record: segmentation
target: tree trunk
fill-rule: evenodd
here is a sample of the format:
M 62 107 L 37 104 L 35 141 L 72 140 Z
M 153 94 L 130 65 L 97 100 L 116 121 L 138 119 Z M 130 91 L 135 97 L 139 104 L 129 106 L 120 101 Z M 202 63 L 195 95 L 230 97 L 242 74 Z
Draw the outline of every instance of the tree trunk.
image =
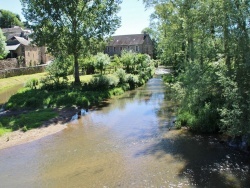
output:
M 75 80 L 75 84 L 78 85 L 82 82 L 80 82 L 79 71 L 79 67 L 78 58 L 77 54 L 74 54 L 74 72 Z

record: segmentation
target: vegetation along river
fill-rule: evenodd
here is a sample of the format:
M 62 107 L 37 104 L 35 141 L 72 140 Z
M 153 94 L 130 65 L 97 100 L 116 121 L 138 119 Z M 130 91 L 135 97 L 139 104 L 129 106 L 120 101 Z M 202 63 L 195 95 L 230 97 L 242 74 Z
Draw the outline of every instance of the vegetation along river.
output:
M 172 126 L 174 106 L 173 102 L 167 100 L 165 95 L 166 89 L 160 76 L 156 76 L 143 87 L 127 93 L 120 97 L 107 101 L 101 108 L 90 111 L 83 117 L 68 124 L 66 129 L 58 133 L 33 142 L 6 149 L 0 151 L 0 187 L 120 187 L 235 187 L 250 187 L 249 156 L 231 149 L 220 143 L 216 137 L 207 135 L 195 135 L 183 130 L 173 130 Z

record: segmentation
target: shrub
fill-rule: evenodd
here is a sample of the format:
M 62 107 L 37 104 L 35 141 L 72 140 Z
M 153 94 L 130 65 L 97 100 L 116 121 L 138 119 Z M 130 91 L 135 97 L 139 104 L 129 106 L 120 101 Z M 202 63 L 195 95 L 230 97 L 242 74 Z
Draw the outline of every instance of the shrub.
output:
M 27 100 L 25 104 L 26 107 L 33 108 L 37 108 L 41 106 L 42 106 L 43 102 L 40 97 L 36 96 L 38 97 L 32 97 L 28 99 Z
M 139 76 L 138 75 L 134 75 L 130 74 L 128 75 L 127 76 L 127 82 L 129 83 L 130 89 L 134 89 L 140 85 L 139 78 Z
M 36 88 L 39 84 L 39 80 L 35 78 L 32 79 L 26 82 L 25 87 L 28 87 L 32 89 L 36 89 Z
M 127 81 L 126 73 L 125 70 L 121 69 L 118 69 L 115 73 L 115 74 L 119 79 L 119 83 L 122 84 L 126 83 Z
M 116 87 L 119 83 L 119 78 L 115 75 L 109 75 L 107 76 L 109 83 L 109 87 L 112 88 Z
M 124 91 L 120 86 L 119 88 L 115 88 L 111 90 L 110 91 L 110 95 L 113 96 L 111 95 L 116 96 L 123 94 L 124 92 Z
M 99 77 L 94 77 L 90 80 L 89 85 L 89 87 L 93 90 L 97 90 L 108 89 L 110 85 L 109 80 L 107 76 L 97 76 Z

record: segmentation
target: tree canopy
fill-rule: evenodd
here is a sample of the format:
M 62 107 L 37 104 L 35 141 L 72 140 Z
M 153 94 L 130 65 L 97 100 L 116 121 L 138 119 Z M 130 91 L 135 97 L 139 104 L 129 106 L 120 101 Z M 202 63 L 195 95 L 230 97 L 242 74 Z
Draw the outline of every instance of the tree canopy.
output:
M 5 46 L 6 48 L 6 42 L 5 44 L 6 39 L 5 36 L 4 36 L 2 31 L 0 27 L 0 59 L 4 58 L 8 53 L 8 51 L 7 53 Z
M 178 82 L 174 85 L 177 94 L 179 93 L 181 106 L 178 113 L 179 120 L 188 125 L 195 130 L 208 131 L 220 130 L 227 133 L 232 136 L 237 136 L 249 133 L 250 129 L 250 110 L 249 106 L 250 102 L 250 38 L 250 26 L 249 22 L 250 8 L 250 1 L 228 0 L 166 0 L 144 0 L 146 7 L 154 7 L 154 12 L 151 16 L 151 28 L 156 33 L 158 45 L 157 48 L 158 56 L 164 63 L 173 65 Z
M 78 59 L 82 56 L 86 56 L 96 44 L 104 40 L 104 38 L 114 33 L 116 29 L 120 26 L 120 19 L 116 14 L 120 9 L 119 5 L 122 1 L 118 0 L 95 0 L 97 1 L 89 0 L 88 1 L 82 0 L 46 0 L 48 1 L 40 0 L 21 0 L 23 8 L 24 15 L 34 31 L 33 38 L 35 43 L 39 45 L 46 45 L 51 53 L 56 57 L 62 54 L 74 56 L 75 83 L 80 83 L 79 72 L 79 66 Z
M 19 15 L 14 13 L 10 11 L 1 9 L 0 12 L 0 28 L 11 28 L 13 26 L 18 26 L 22 27 L 23 26 L 23 22 L 22 24 L 21 19 Z

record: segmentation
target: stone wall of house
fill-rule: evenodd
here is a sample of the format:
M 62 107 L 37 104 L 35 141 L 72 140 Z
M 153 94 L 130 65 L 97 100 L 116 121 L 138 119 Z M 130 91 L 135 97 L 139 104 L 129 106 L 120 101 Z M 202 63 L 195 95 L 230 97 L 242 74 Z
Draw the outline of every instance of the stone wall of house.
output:
M 8 58 L 10 59 L 0 60 L 0 70 L 9 69 L 17 68 L 19 67 L 18 62 L 16 58 Z
M 40 66 L 28 67 L 16 68 L 5 70 L 0 70 L 0 78 L 6 78 L 16 76 L 32 74 L 44 72 L 46 67 L 46 65 L 38 65 Z
M 35 66 L 41 64 L 41 53 L 40 48 L 36 46 L 31 46 L 32 45 L 28 46 L 25 46 L 25 62 L 26 66 Z
M 26 66 L 34 66 L 47 63 L 49 61 L 53 59 L 53 57 L 48 54 L 47 55 L 47 51 L 46 47 L 41 47 L 33 46 L 29 45 L 31 46 L 25 46 L 25 62 Z

